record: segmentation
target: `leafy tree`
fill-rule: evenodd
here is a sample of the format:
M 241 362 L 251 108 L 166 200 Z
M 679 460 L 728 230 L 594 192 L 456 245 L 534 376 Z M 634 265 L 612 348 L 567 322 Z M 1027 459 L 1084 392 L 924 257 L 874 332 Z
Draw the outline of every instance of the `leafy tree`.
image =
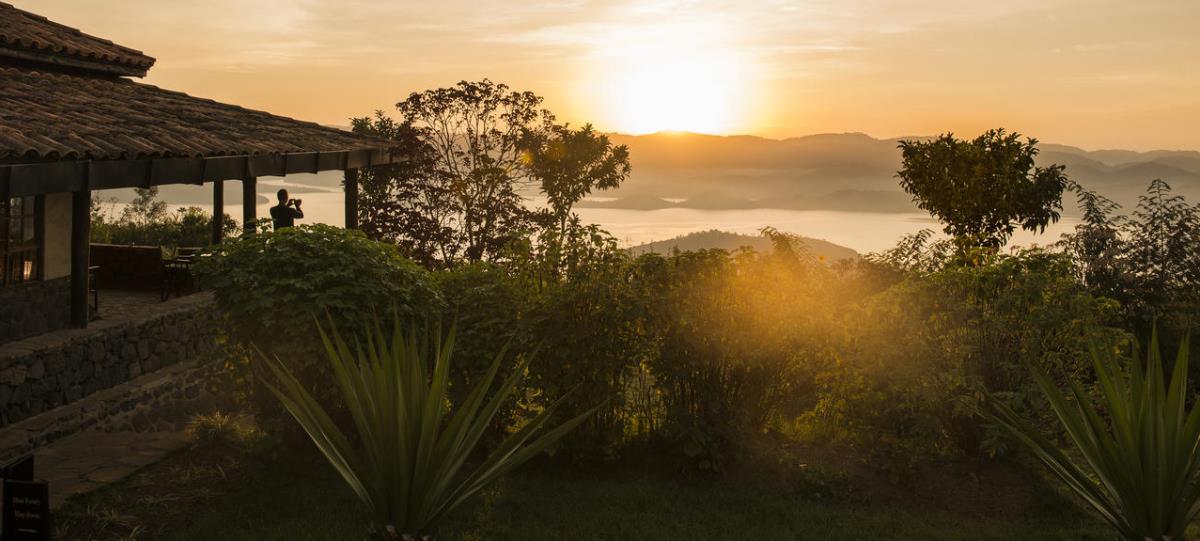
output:
M 413 94 L 396 105 L 405 123 L 417 129 L 422 142 L 430 146 L 435 157 L 431 172 L 445 182 L 454 203 L 454 226 L 457 239 L 443 247 L 444 263 L 451 264 L 459 260 L 478 261 L 491 258 L 521 232 L 532 228 L 533 213 L 525 207 L 519 188 L 533 181 L 527 168 L 523 143 L 531 135 L 547 130 L 553 125 L 554 115 L 541 107 L 543 99 L 531 92 L 511 91 L 507 85 L 494 83 L 487 79 L 477 82 L 463 81 L 452 87 L 433 89 Z
M 122 220 L 144 224 L 163 220 L 167 214 L 167 202 L 156 199 L 160 189 L 156 186 L 147 188 L 135 188 L 136 198 L 122 211 Z
M 615 189 L 629 176 L 630 168 L 628 147 L 624 145 L 613 146 L 608 137 L 595 131 L 590 124 L 576 130 L 564 125 L 545 130 L 528 132 L 524 143 L 527 153 L 527 165 L 532 177 L 537 181 L 550 206 L 549 214 L 560 235 L 566 235 L 573 205 L 596 189 Z
M 1181 196 L 1172 194 L 1170 184 L 1158 179 L 1152 181 L 1131 216 L 1115 215 L 1119 206 L 1099 195 L 1077 188 L 1084 221 L 1059 243 L 1074 258 L 1081 280 L 1094 295 L 1115 299 L 1121 303 L 1125 325 L 1138 331 L 1140 338 L 1147 339 L 1156 320 L 1173 335 L 1187 335 L 1200 312 L 1200 230 L 1200 208 L 1190 204 Z
M 361 224 L 370 237 L 397 243 L 412 258 L 428 266 L 452 266 L 463 261 L 495 260 L 512 242 L 539 228 L 556 228 L 558 237 L 566 236 L 574 204 L 595 189 L 616 188 L 629 174 L 628 148 L 614 145 L 589 125 L 577 129 L 555 123 L 553 114 L 539 107 L 543 99 L 531 93 L 510 91 L 508 86 L 485 80 L 415 93 L 396 105 L 403 118 L 398 122 L 377 111 L 374 116 L 352 119 L 355 132 L 392 141 L 401 163 L 359 173 L 362 186 Z M 550 208 L 534 211 L 527 206 L 522 194 L 537 189 L 545 195 Z
M 1124 257 L 1125 245 L 1120 231 L 1125 217 L 1112 215 L 1121 206 L 1103 196 L 1072 183 L 1070 189 L 1076 192 L 1078 205 L 1082 213 L 1082 220 L 1073 234 L 1065 235 L 1060 244 L 1074 256 L 1081 282 L 1095 294 L 1124 302 L 1122 291 L 1126 288 L 1128 279 Z
M 408 122 L 397 122 L 377 110 L 374 117 L 352 118 L 353 132 L 393 141 L 392 152 L 399 154 L 396 163 L 358 171 L 360 187 L 359 223 L 362 230 L 371 238 L 397 244 L 403 253 L 427 267 L 436 266 L 437 262 L 452 259 L 462 248 L 454 227 L 462 207 L 447 176 L 439 173 L 436 167 L 437 155 L 433 147 L 424 140 L 425 133 Z
M 930 141 L 903 140 L 899 143 L 904 163 L 898 174 L 902 188 L 913 196 L 915 203 L 945 224 L 945 231 L 956 238 L 960 244 L 999 247 L 1006 243 L 1018 225 L 1028 231 L 1040 231 L 1060 217 L 1062 194 L 1068 183 L 1063 166 L 1037 167 L 1034 161 L 1038 151 L 1035 138 L 1021 141 L 1020 134 L 997 129 L 989 131 L 970 141 L 957 139 L 950 132 Z
M 1129 262 L 1133 270 L 1136 293 L 1133 297 L 1144 322 L 1185 309 L 1189 317 L 1196 311 L 1200 284 L 1200 211 L 1181 196 L 1172 194 L 1170 186 L 1164 181 L 1157 179 L 1150 183 L 1146 194 L 1139 197 L 1139 204 L 1125 227 L 1127 233 Z

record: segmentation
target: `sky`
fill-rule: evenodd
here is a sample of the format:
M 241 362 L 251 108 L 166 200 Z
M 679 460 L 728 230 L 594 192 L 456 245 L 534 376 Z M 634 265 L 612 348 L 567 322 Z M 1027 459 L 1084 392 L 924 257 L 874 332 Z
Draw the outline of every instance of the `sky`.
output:
M 560 120 L 628 133 L 676 130 L 782 138 L 817 133 L 863 132 L 880 138 L 950 132 L 966 136 L 999 126 L 1052 142 L 1092 149 L 1200 149 L 1200 0 L 790 0 L 693 1 L 681 0 L 550 0 L 546 1 L 224 0 L 6 0 L 22 8 L 143 51 L 159 59 L 146 81 L 165 88 L 325 124 L 348 125 L 348 118 L 394 108 L 408 93 L 484 78 L 538 93 Z

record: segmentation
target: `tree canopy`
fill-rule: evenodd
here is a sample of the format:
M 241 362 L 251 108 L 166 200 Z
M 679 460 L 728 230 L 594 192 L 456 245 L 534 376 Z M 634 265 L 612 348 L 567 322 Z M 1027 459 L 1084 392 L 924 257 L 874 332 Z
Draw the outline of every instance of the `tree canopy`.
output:
M 972 140 L 961 140 L 948 133 L 928 141 L 904 140 L 899 143 L 904 164 L 898 174 L 902 187 L 920 207 L 945 224 L 944 230 L 961 243 L 992 247 L 1003 246 L 1018 226 L 1029 231 L 1043 231 L 1048 224 L 1056 222 L 1060 217 L 1062 195 L 1069 182 L 1062 165 L 1036 167 L 1037 139 L 1022 140 L 1020 134 L 998 129 L 991 130 Z
M 616 188 L 630 172 L 628 148 L 614 145 L 589 125 L 577 129 L 558 123 L 551 112 L 541 107 L 543 99 L 532 92 L 521 92 L 485 79 L 477 82 L 462 81 L 454 86 L 417 92 L 397 104 L 399 122 L 378 111 L 375 116 L 352 119 L 355 132 L 392 140 L 395 152 L 405 157 L 402 164 L 377 169 L 360 177 L 363 186 L 360 216 L 364 229 L 370 236 L 395 242 L 411 256 L 429 266 L 453 266 L 459 262 L 493 260 L 511 243 L 540 229 L 563 233 L 571 222 L 573 205 L 595 189 Z M 528 207 L 525 196 L 536 192 L 546 197 L 548 208 L 537 210 Z

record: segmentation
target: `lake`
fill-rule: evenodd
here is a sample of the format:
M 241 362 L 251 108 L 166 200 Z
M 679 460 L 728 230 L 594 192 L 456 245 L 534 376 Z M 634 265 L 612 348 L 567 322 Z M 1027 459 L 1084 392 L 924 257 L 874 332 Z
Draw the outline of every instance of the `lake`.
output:
M 756 234 L 762 227 L 771 226 L 780 230 L 829 241 L 864 253 L 885 250 L 893 246 L 902 236 L 924 229 L 940 230 L 939 224 L 924 213 L 878 213 L 834 211 L 767 209 L 711 210 L 677 208 L 646 210 L 584 208 L 577 211 L 585 222 L 598 224 L 615 236 L 623 247 L 671 238 L 692 232 L 714 229 L 746 234 Z M 258 192 L 272 200 L 257 206 L 258 217 L 268 217 L 278 188 L 289 188 L 296 192 L 293 196 L 302 199 L 306 217 L 300 223 L 314 222 L 344 225 L 344 195 L 338 188 L 315 187 L 311 184 L 284 182 L 281 178 L 259 178 Z M 1065 218 L 1040 235 L 1019 231 L 1012 242 L 1019 245 L 1050 244 L 1059 240 L 1062 233 L 1071 232 L 1078 222 L 1077 218 Z M 241 204 L 226 204 L 226 212 L 241 221 Z M 231 182 L 227 188 L 241 189 L 239 183 Z M 211 211 L 211 204 L 195 204 L 206 210 Z M 196 187 L 209 193 L 209 189 Z

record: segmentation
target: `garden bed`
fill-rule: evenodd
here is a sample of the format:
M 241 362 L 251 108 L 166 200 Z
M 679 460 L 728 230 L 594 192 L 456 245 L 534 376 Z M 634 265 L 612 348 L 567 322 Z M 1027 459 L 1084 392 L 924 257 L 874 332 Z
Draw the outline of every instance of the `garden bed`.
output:
M 972 477 L 953 464 L 927 473 L 909 490 L 871 477 L 869 473 L 822 462 L 851 458 L 839 450 L 795 448 L 734 469 L 719 476 L 684 475 L 643 463 L 581 469 L 546 459 L 521 469 L 451 516 L 440 539 L 456 540 L 661 539 L 1110 539 L 1104 526 L 1063 499 L 1057 491 L 1039 484 L 1037 491 L 1015 486 L 1011 479 L 1020 473 L 989 470 Z M 56 517 L 60 539 L 86 539 L 362 541 L 368 516 L 338 476 L 308 445 L 286 446 L 278 441 L 258 439 L 253 443 L 194 446 L 100 491 L 69 501 Z M 927 498 L 920 485 L 942 484 L 942 493 L 988 495 L 991 507 L 965 502 L 946 510 L 946 502 Z M 797 452 L 812 457 L 815 463 L 797 462 Z

